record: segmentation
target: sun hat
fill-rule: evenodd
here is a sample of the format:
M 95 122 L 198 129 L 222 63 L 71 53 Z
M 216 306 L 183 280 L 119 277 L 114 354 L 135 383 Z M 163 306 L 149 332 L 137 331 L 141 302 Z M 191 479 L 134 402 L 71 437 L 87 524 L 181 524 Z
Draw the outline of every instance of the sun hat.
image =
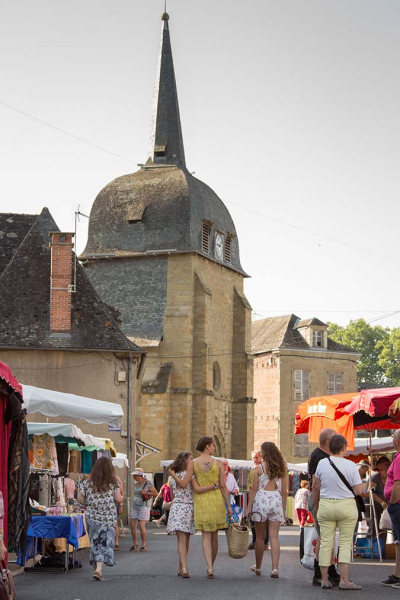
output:
M 140 476 L 146 479 L 145 475 L 144 475 L 143 471 L 139 470 L 140 469 L 135 469 L 132 473 L 131 471 L 131 475 L 136 476 Z
M 366 468 L 370 468 L 370 466 L 371 466 L 369 462 L 365 460 L 361 460 L 358 464 L 358 465 Z

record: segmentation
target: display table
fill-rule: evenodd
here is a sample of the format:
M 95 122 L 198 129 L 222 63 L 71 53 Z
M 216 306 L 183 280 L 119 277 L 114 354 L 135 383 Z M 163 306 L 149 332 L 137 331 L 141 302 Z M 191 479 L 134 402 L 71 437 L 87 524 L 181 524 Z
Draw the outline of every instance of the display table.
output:
M 86 535 L 83 516 L 82 514 L 66 516 L 33 516 L 32 521 L 28 529 L 28 543 L 24 555 L 19 554 L 17 563 L 24 567 L 26 560 L 36 557 L 39 540 L 49 539 L 66 538 L 66 549 L 65 566 L 63 570 L 68 571 L 69 567 L 69 545 L 72 545 L 74 549 L 79 547 L 79 539 Z M 35 568 L 35 565 L 33 569 L 38 571 L 43 569 Z
M 82 514 L 83 520 L 83 526 L 86 532 L 83 536 L 78 536 L 78 549 L 89 548 L 90 546 L 90 542 L 89 537 L 87 533 L 86 521 L 85 514 Z M 54 546 L 55 544 L 56 551 L 61 552 L 65 552 L 67 548 L 67 542 L 66 538 L 60 538 L 53 539 Z M 73 547 L 74 546 L 70 545 L 69 550 L 71 552 L 73 551 Z

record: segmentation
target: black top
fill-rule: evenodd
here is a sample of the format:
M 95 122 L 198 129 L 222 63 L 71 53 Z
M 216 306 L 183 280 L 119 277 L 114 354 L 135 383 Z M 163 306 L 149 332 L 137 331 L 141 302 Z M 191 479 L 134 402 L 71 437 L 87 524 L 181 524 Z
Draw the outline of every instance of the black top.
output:
M 311 492 L 312 488 L 312 478 L 315 474 L 317 469 L 318 463 L 323 459 L 329 457 L 329 454 L 325 452 L 318 447 L 311 453 L 308 464 L 309 479 L 310 483 L 309 488 Z

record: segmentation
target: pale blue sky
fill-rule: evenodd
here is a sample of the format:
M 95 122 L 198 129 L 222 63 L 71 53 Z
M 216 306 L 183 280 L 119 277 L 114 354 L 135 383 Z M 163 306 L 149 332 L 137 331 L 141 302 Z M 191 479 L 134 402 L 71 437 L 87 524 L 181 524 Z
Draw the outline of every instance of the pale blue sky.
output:
M 371 319 L 386 311 L 400 309 L 399 176 L 400 125 L 400 2 L 396 0 L 251 0 L 168 0 L 168 8 L 186 154 L 188 168 L 217 192 L 232 214 L 238 231 L 242 264 L 252 278 L 246 281 L 246 293 L 255 311 L 265 317 L 292 312 L 303 318 L 313 316 L 346 324 L 351 317 Z M 0 211 L 36 213 L 47 205 L 61 228 L 71 230 L 77 205 L 87 214 L 99 190 L 114 178 L 135 170 L 147 155 L 163 0 L 69 0 L 68 4 L 46 0 L 9 0 L 3 8 L 0 24 L 0 53 L 2 57 L 0 101 L 129 159 L 124 161 L 65 135 L 0 104 Z M 381 257 L 329 241 L 327 237 L 389 257 Z M 259 213 L 318 234 L 313 236 L 255 213 Z M 378 322 L 383 325 L 400 326 L 400 314 Z M 78 250 L 83 248 L 86 232 L 84 223 L 79 227 Z

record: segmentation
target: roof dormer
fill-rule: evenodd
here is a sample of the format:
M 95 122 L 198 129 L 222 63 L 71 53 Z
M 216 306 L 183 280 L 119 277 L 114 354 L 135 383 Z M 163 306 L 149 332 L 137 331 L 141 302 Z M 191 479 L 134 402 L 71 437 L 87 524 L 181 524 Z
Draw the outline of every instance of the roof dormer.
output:
M 310 347 L 316 349 L 327 349 L 328 343 L 328 326 L 317 318 L 311 318 L 313 319 L 303 320 L 298 322 L 295 327 L 303 337 Z

